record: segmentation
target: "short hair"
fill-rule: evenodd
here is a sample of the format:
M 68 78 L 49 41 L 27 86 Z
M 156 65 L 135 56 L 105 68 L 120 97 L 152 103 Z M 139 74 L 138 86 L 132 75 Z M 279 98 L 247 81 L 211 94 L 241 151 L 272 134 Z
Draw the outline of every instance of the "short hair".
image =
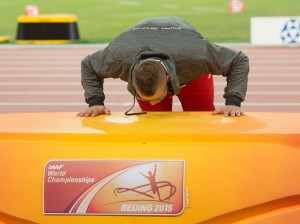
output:
M 164 70 L 160 63 L 155 61 L 144 61 L 146 62 L 142 62 L 136 66 L 133 70 L 132 75 L 133 82 L 135 87 L 139 90 L 139 92 L 146 96 L 150 96 L 154 95 L 158 87 L 161 82 L 161 78 L 162 76 L 160 74 L 165 71 Z

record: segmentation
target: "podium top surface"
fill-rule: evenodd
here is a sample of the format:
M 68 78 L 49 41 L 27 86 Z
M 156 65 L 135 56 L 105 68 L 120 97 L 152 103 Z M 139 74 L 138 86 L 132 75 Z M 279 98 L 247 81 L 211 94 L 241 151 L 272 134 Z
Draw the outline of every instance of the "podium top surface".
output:
M 5 114 L 0 114 L 0 132 L 21 133 L 114 133 L 126 134 L 143 132 L 145 134 L 155 133 L 158 134 L 171 134 L 175 133 L 184 134 L 227 134 L 257 133 L 300 134 L 300 113 L 274 113 L 252 112 L 247 113 L 246 116 L 236 117 L 226 117 L 222 115 L 213 115 L 209 112 L 149 112 L 144 115 L 139 115 L 127 116 L 120 112 L 116 112 L 109 115 L 102 115 L 95 117 L 78 117 L 75 112 L 53 112 L 48 113 L 27 113 Z
M 116 112 L 109 115 L 102 115 L 95 117 L 77 117 L 75 112 L 56 112 L 54 113 L 38 113 L 0 114 L 0 133 L 9 133 L 14 134 L 29 133 L 48 134 L 52 133 L 61 134 L 93 134 L 112 135 L 116 134 L 128 136 L 132 134 L 139 135 L 172 135 L 176 134 L 185 135 L 196 135 L 209 134 L 214 135 L 235 134 L 293 134 L 300 135 L 300 113 L 278 113 L 250 112 L 241 117 L 226 117 L 222 115 L 213 115 L 209 112 L 149 112 L 144 115 L 127 116 L 120 112 Z
M 7 36 L 0 36 L 0 43 L 9 41 L 10 38 Z
M 19 24 L 20 23 L 64 23 L 77 22 L 77 16 L 70 14 L 42 14 L 40 15 L 30 16 L 22 15 L 18 16 L 17 20 Z

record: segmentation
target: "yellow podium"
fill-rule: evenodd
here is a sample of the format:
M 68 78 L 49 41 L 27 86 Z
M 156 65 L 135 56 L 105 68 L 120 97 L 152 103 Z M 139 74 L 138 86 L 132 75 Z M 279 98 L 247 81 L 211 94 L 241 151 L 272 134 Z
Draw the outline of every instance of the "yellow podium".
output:
M 77 23 L 77 18 L 75 15 L 63 14 L 47 14 L 43 15 L 39 15 L 29 16 L 22 15 L 17 18 L 18 25 L 16 37 L 16 42 L 23 44 L 31 43 L 42 44 L 61 44 L 68 43 L 72 41 L 80 39 L 79 34 Z
M 242 117 L 226 117 L 203 112 L 152 112 L 144 115 L 126 116 L 122 113 L 85 118 L 77 117 L 75 113 L 48 113 L 0 114 L 0 180 L 0 223 L 39 223 L 48 224 L 59 223 L 86 224 L 103 223 L 108 224 L 123 223 L 138 224 L 142 223 L 195 224 L 229 223 L 242 224 L 277 224 L 281 223 L 300 224 L 300 113 L 249 113 Z
M 7 36 L 0 36 L 0 43 L 4 43 L 9 41 L 9 37 Z

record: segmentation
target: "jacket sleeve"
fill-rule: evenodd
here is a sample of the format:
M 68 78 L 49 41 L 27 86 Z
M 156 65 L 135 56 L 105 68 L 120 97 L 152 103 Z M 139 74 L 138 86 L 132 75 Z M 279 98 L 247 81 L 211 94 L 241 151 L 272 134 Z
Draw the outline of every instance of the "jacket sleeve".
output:
M 103 51 L 98 51 L 93 54 L 86 57 L 82 60 L 81 65 L 81 83 L 83 87 L 84 90 L 85 100 L 89 105 L 89 107 L 97 105 L 104 105 L 105 93 L 104 95 L 103 88 L 104 79 L 101 75 L 99 71 L 100 71 L 102 52 Z
M 241 102 L 245 100 L 247 89 L 248 82 L 249 64 L 249 60 L 247 56 L 243 52 L 234 50 L 224 47 L 219 46 L 208 42 L 207 55 L 207 63 L 208 69 L 211 74 L 217 75 L 221 75 L 226 77 L 227 84 L 224 90 L 224 94 L 223 96 L 226 100 L 225 104 L 230 105 L 241 106 Z

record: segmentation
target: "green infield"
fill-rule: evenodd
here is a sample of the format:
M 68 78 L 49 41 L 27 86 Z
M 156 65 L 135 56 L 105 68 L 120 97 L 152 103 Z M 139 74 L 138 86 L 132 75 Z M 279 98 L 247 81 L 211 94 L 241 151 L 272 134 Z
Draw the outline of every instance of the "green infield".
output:
M 245 10 L 243 13 L 237 13 L 233 14 L 228 11 L 229 0 L 62 0 L 46 0 L 42 1 L 38 0 L 1 0 L 0 31 L 0 36 L 9 36 L 12 44 L 14 43 L 16 34 L 17 24 L 17 17 L 24 14 L 24 9 L 26 5 L 37 5 L 41 14 L 51 14 L 66 13 L 78 16 L 78 25 L 81 38 L 80 43 L 106 43 L 110 41 L 121 32 L 141 20 L 148 17 L 167 16 L 178 16 L 190 22 L 206 39 L 216 42 L 250 42 L 250 18 L 254 16 L 300 16 L 300 0 L 244 0 Z

